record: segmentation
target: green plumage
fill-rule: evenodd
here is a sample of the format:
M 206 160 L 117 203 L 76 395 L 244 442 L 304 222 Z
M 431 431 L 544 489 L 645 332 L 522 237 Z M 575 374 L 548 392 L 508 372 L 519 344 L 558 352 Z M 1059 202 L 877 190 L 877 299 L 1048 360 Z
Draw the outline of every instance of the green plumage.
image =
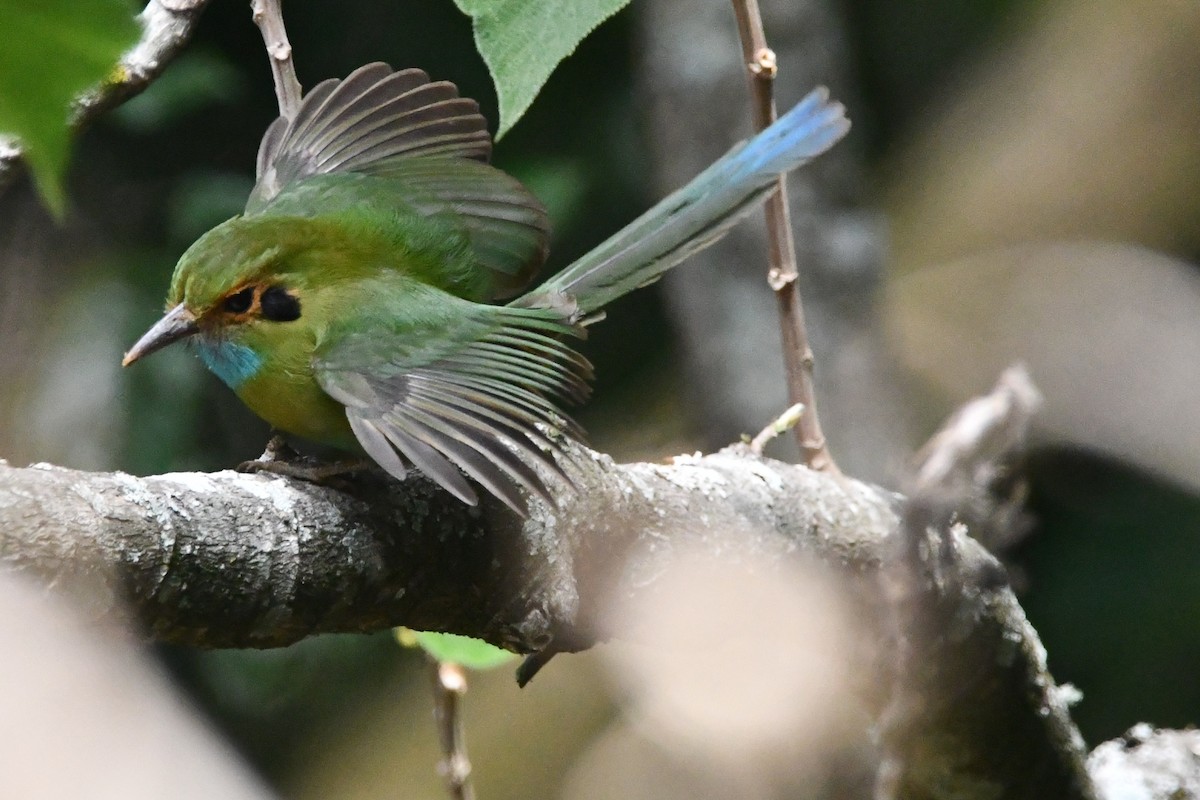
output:
M 307 94 L 294 120 L 279 119 L 267 130 L 258 158 L 258 182 L 243 215 L 222 224 L 193 244 L 176 267 L 168 298 L 169 314 L 126 355 L 126 364 L 174 340 L 191 337 L 204 360 L 252 409 L 276 428 L 343 449 L 361 449 L 398 478 L 414 466 L 466 503 L 478 499 L 468 477 L 520 512 L 525 491 L 547 497 L 544 472 L 563 474 L 556 460 L 562 437 L 580 433 L 557 405 L 585 400 L 592 367 L 569 346 L 582 316 L 657 276 L 715 239 L 767 193 L 777 176 L 832 145 L 848 128 L 840 106 L 815 93 L 779 124 L 739 149 L 554 279 L 505 306 L 488 304 L 522 292 L 547 257 L 548 223 L 540 203 L 513 178 L 486 164 L 492 144 L 476 106 L 447 83 L 433 83 L 419 70 L 394 71 L 372 63 L 341 81 L 325 81 Z

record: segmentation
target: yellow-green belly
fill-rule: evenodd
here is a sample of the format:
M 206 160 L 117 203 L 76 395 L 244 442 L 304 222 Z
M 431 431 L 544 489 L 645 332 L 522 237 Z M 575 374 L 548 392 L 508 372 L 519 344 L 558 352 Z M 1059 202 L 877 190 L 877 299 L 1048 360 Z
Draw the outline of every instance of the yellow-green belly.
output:
M 276 372 L 264 369 L 240 385 L 237 390 L 238 396 L 249 408 L 275 428 L 312 441 L 350 451 L 359 450 L 347 419 L 344 407 L 324 392 L 311 374 L 301 375 Z

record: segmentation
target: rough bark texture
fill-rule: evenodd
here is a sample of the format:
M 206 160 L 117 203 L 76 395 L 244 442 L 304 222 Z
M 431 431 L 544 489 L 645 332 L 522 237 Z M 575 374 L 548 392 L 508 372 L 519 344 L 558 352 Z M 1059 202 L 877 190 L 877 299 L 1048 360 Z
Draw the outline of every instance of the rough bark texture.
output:
M 76 570 L 104 576 L 105 596 L 91 599 L 102 614 L 118 610 L 124 594 L 155 638 L 207 647 L 284 645 L 316 632 L 377 630 L 391 625 L 453 631 L 484 638 L 523 652 L 540 649 L 553 637 L 587 647 L 599 634 L 590 630 L 601 588 L 617 583 L 639 549 L 660 560 L 682 547 L 724 547 L 733 536 L 750 552 L 784 553 L 803 548 L 854 569 L 868 567 L 878 556 L 878 544 L 895 524 L 890 497 L 855 481 L 839 483 L 798 467 L 729 452 L 663 466 L 646 464 L 615 466 L 602 455 L 578 451 L 577 490 L 555 511 L 535 503 L 524 523 L 499 506 L 473 510 L 418 479 L 401 484 L 372 479 L 356 481 L 345 492 L 264 475 L 183 473 L 149 477 L 79 472 L 43 465 L 22 469 L 0 466 L 0 558 L 10 567 L 60 583 Z
M 967 536 L 965 526 L 953 523 L 953 511 L 914 500 L 905 509 L 904 530 L 913 545 L 909 588 L 900 606 L 905 616 L 903 648 L 909 651 L 887 715 L 886 736 L 898 765 L 896 786 L 890 797 L 906 799 L 952 797 L 1041 798 L 1090 798 L 1094 791 L 1084 766 L 1085 745 L 1068 712 L 1072 689 L 1059 690 L 1047 670 L 1046 653 L 1008 585 L 1005 570 L 988 552 Z M 893 572 L 901 558 L 891 560 Z
M 1088 758 L 1088 769 L 1097 783 L 1098 795 L 1103 800 L 1197 800 L 1200 796 L 1200 731 L 1192 729 L 1180 731 L 1156 730 L 1149 724 L 1141 723 L 1131 728 L 1122 738 L 1106 742 L 1095 749 Z
M 780 559 L 810 554 L 844 572 L 866 608 L 882 606 L 880 569 L 895 540 L 897 497 L 867 485 L 748 455 L 740 446 L 711 456 L 678 458 L 672 465 L 617 464 L 583 449 L 575 452 L 577 490 L 554 511 L 536 504 L 523 522 L 497 506 L 472 510 L 417 480 L 402 485 L 366 479 L 344 492 L 274 477 L 233 473 L 164 475 L 146 478 L 38 466 L 21 469 L 0 465 L 0 560 L 9 568 L 68 586 L 74 573 L 85 572 L 105 588 L 86 597 L 97 616 L 118 613 L 123 595 L 155 638 L 204 646 L 276 646 L 322 631 L 366 631 L 399 624 L 475 635 L 526 652 L 549 645 L 574 650 L 620 632 L 596 628 L 601 597 L 651 590 L 658 571 L 681 551 L 706 550 L 725 560 L 743 554 Z M 911 797 L 1087 797 L 1081 744 L 1045 666 L 1043 652 L 994 559 L 972 539 L 962 534 L 949 539 L 955 557 L 934 554 L 936 569 L 954 569 L 953 577 L 924 587 L 937 635 L 911 638 L 925 708 L 904 722 L 913 747 L 905 753 L 904 772 L 914 777 Z M 873 668 L 886 671 L 887 658 L 875 651 Z
M 1042 398 L 1021 365 L 1005 370 L 993 391 L 962 406 L 918 453 L 897 533 L 891 537 L 881 576 L 886 622 L 892 643 L 888 665 L 894 679 L 878 726 L 883 753 L 874 800 L 949 797 L 1094 797 L 1094 790 L 1083 764 L 1084 743 L 1069 714 L 1070 689 L 1058 690 L 1047 672 L 1045 651 L 1015 598 L 1002 565 L 970 535 L 1002 539 L 1021 525 L 1019 499 L 999 493 L 1010 457 L 1022 451 L 1030 422 Z M 990 748 L 972 745 L 990 738 Z M 1014 702 L 1024 710 L 1011 714 Z

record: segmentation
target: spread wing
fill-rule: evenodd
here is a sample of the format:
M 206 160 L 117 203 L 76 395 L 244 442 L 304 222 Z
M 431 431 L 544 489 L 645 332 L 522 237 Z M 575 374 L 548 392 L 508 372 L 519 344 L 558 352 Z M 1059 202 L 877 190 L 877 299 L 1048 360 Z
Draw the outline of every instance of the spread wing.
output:
M 475 101 L 460 97 L 452 82 L 434 82 L 417 68 L 394 71 L 384 63 L 372 63 L 358 69 L 344 79 L 323 81 L 306 94 L 294 119 L 276 118 L 264 135 L 257 159 L 257 183 L 246 206 L 247 215 L 304 211 L 305 216 L 340 210 L 346 205 L 326 181 L 319 194 L 306 190 L 306 181 L 318 176 L 353 175 L 374 180 L 372 202 L 388 201 L 401 211 L 433 215 L 452 214 L 464 227 L 477 263 L 492 273 L 493 298 L 511 297 L 523 289 L 547 258 L 549 222 L 541 202 L 516 180 L 488 164 L 493 143 Z M 346 192 L 360 192 L 362 187 L 347 185 Z
M 456 86 L 446 81 L 432 82 L 422 70 L 409 69 L 393 72 L 387 64 L 374 63 L 358 68 L 345 79 L 324 80 L 305 95 L 294 119 L 278 118 L 268 128 L 261 142 L 257 162 L 257 183 L 249 205 L 266 203 L 287 185 L 312 175 L 340 172 L 366 172 L 397 159 L 435 155 L 447 155 L 487 162 L 491 154 L 491 140 L 476 101 L 459 97 Z
M 367 453 L 388 472 L 402 480 L 412 466 L 463 501 L 474 505 L 478 498 L 463 472 L 519 513 L 524 513 L 524 501 L 516 486 L 549 500 L 546 487 L 534 463 L 566 478 L 556 460 L 562 433 L 579 438 L 580 430 L 556 408 L 555 401 L 581 402 L 588 395 L 591 365 L 562 341 L 578 331 L 547 310 L 473 306 L 467 312 L 433 321 L 393 320 L 391 330 L 372 326 L 370 332 L 331 337 L 336 343 L 318 350 L 316 373 L 322 389 L 346 406 L 346 414 L 357 439 Z

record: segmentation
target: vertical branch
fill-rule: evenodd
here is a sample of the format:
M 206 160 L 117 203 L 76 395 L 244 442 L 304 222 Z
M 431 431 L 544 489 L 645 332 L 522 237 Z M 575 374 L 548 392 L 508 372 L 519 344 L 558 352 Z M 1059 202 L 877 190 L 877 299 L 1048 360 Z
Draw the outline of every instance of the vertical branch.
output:
M 441 662 L 429 655 L 428 659 L 431 676 L 434 700 L 434 715 L 443 756 L 437 768 L 445 781 L 452 800 L 474 800 L 474 791 L 470 780 L 471 766 L 467 755 L 464 729 L 461 714 L 461 700 L 466 691 L 467 684 L 465 672 L 460 665 L 449 662 Z
M 261 30 L 271 66 L 275 89 L 281 116 L 290 120 L 295 116 L 300 104 L 302 93 L 301 87 L 296 76 L 291 47 L 282 16 L 281 0 L 251 0 L 252 19 Z
M 795 248 L 785 183 L 781 176 L 776 192 L 768 199 L 765 208 L 768 237 L 770 241 L 768 282 L 777 298 L 790 405 L 802 404 L 805 410 L 794 430 L 807 465 L 814 469 L 838 473 L 838 469 L 829 451 L 820 425 L 815 402 L 813 378 L 813 356 L 808 340 L 798 287 Z M 749 74 L 756 131 L 761 131 L 777 119 L 772 86 L 778 70 L 775 54 L 767 45 L 757 0 L 732 0 L 737 20 L 744 58 Z

